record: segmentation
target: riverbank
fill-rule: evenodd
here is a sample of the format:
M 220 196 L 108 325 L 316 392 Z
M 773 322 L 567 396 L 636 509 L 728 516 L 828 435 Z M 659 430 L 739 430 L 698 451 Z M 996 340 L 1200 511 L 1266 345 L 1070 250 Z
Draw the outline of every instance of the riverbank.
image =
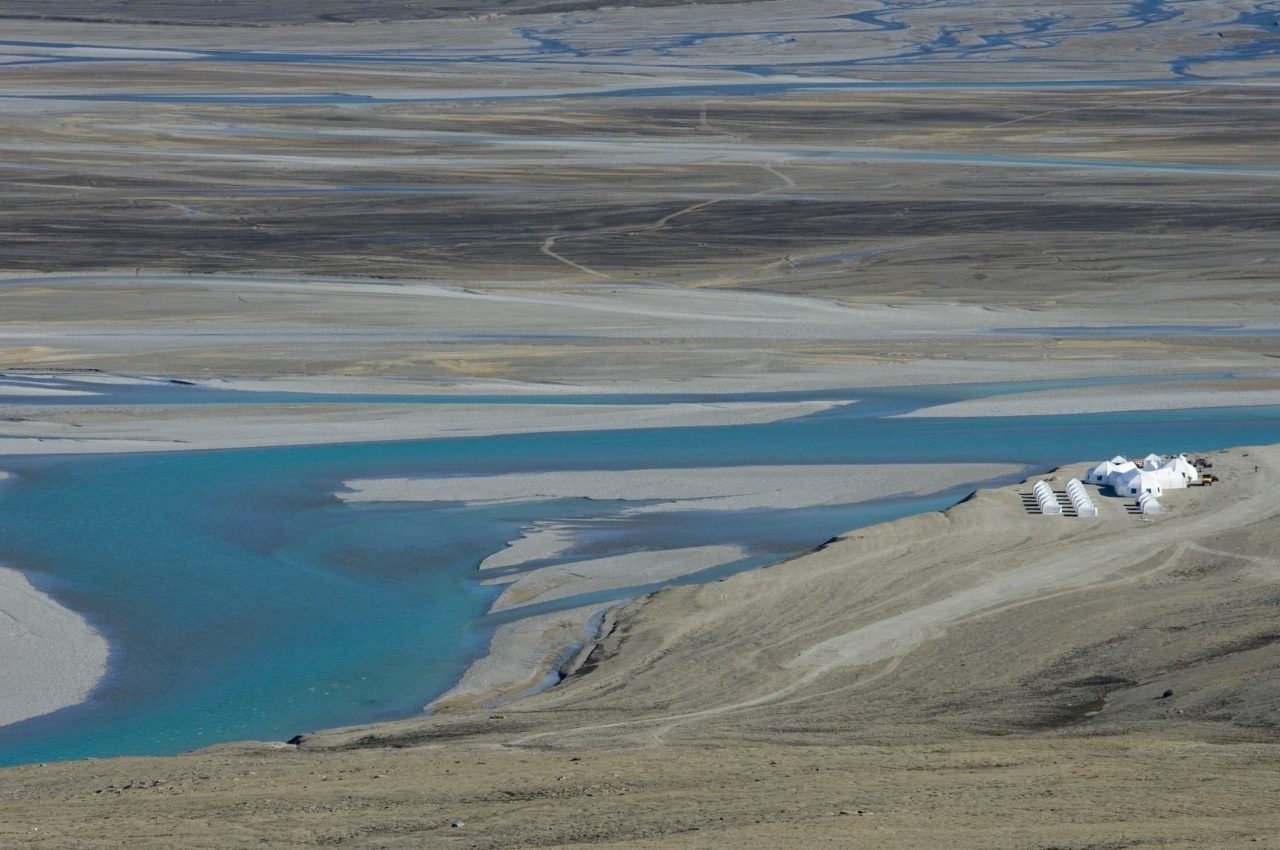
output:
M 59 850 L 91 846 L 98 816 L 110 813 L 115 835 L 152 847 L 155 833 L 204 847 L 318 845 L 339 837 L 349 846 L 566 847 L 809 847 L 830 840 L 872 847 L 937 846 L 1015 848 L 1058 843 L 1246 847 L 1280 828 L 1271 800 L 1280 759 L 1273 671 L 1277 528 L 1268 495 L 1280 482 L 1280 446 L 1214 452 L 1219 484 L 1169 494 L 1165 513 L 1153 521 L 1129 514 L 1119 500 L 1101 496 L 1096 521 L 1027 514 L 1020 485 L 984 490 L 952 509 L 859 530 L 807 556 L 710 585 L 666 589 L 625 608 L 580 672 L 555 689 L 502 707 L 311 735 L 296 746 L 239 744 L 168 759 L 130 759 L 7 769 L 0 837 L 25 840 L 37 828 Z M 198 825 L 215 815 L 226 827 L 215 835 Z M 1054 473 L 1058 483 L 1081 469 L 1072 465 Z
M 1254 378 L 1237 378 L 1220 381 L 1173 381 L 1156 385 L 1097 386 L 1046 390 L 1008 395 L 1003 397 L 968 400 L 921 408 L 902 415 L 908 417 L 1031 416 L 1108 412 L 1186 409 L 1241 406 L 1280 405 L 1280 379 L 1259 376 Z

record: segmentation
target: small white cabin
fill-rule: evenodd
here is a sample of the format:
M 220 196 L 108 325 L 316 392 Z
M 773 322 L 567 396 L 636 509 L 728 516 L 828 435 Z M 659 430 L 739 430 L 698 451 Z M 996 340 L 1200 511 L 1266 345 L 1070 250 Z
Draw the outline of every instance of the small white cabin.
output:
M 1085 476 L 1085 480 L 1092 484 L 1103 486 L 1107 485 L 1109 481 L 1109 477 L 1115 468 L 1114 464 L 1110 461 L 1102 461 L 1102 462 L 1088 469 Z

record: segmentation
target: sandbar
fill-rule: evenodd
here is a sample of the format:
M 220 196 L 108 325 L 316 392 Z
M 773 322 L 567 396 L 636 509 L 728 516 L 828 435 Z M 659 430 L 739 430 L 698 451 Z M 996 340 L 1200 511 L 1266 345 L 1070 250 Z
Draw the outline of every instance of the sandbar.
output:
M 554 556 L 562 552 L 574 544 L 576 537 L 573 529 L 562 524 L 549 521 L 536 521 L 522 530 L 521 536 L 515 540 L 508 542 L 505 548 L 489 556 L 482 561 L 478 569 L 482 571 L 516 566 L 526 562 Z
M 105 674 L 108 656 L 108 643 L 82 616 L 64 607 L 34 587 L 21 572 L 0 566 L 0 680 L 5 684 L 0 690 L 0 727 L 83 702 Z
M 93 393 L 58 388 L 30 385 L 6 385 L 0 384 L 0 396 L 28 396 L 37 397 L 60 396 L 86 396 L 93 395 Z
M 1226 379 L 1219 384 L 1197 383 L 1189 387 L 1177 383 L 1115 386 L 1096 386 L 1068 389 L 1057 389 L 962 401 L 922 408 L 901 417 L 952 417 L 1025 416 L 1132 411 L 1275 405 L 1280 404 L 1280 387 L 1260 388 L 1256 384 L 1265 383 L 1256 378 L 1241 386 L 1233 386 L 1236 382 Z M 1275 377 L 1269 383 L 1280 383 Z
M 658 501 L 663 504 L 628 507 L 628 513 L 666 512 L 692 510 L 747 510 L 755 508 L 797 508 L 828 504 L 846 504 L 885 496 L 938 491 L 957 485 L 1011 474 L 1022 468 L 1012 464 L 930 464 L 786 465 L 661 469 L 566 471 L 482 476 L 358 479 L 343 482 L 347 490 L 336 494 L 347 502 L 399 501 L 462 502 L 477 504 L 579 498 L 626 501 Z
M 305 406 L 237 404 L 233 406 L 213 405 L 148 406 L 145 419 L 122 407 L 88 407 L 75 410 L 23 407 L 20 416 L 0 424 L 0 455 L 143 452 L 418 439 L 547 432 L 758 424 L 815 414 L 849 401 L 675 403 L 662 405 L 524 404 L 474 405 L 461 400 L 458 404 L 380 404 L 372 407 L 355 404 L 313 404 Z

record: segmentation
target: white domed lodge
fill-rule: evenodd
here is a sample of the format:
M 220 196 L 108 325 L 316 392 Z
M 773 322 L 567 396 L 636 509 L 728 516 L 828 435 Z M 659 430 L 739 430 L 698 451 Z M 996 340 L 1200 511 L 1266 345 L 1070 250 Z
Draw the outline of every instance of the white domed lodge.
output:
M 1134 462 L 1120 456 L 1104 461 L 1089 469 L 1086 474 L 1087 481 L 1100 487 L 1109 487 L 1117 496 L 1137 498 L 1142 501 L 1152 501 L 1163 495 L 1165 490 L 1180 489 L 1201 483 L 1200 471 L 1188 461 L 1185 455 L 1177 455 L 1166 458 L 1151 453 L 1140 462 Z

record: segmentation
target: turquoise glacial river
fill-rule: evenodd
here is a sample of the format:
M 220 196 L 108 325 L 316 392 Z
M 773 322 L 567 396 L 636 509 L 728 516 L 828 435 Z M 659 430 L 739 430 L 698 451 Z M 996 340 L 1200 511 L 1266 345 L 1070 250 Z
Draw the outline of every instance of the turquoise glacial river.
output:
M 619 504 L 582 500 L 477 506 L 414 503 L 344 504 L 332 495 L 350 477 L 486 474 L 520 471 L 849 463 L 1013 462 L 1033 472 L 1066 462 L 1123 453 L 1197 451 L 1280 441 L 1280 407 L 1004 418 L 891 418 L 891 414 L 935 402 L 1035 387 L 1006 385 L 811 394 L 865 399 L 818 415 L 764 425 L 674 428 L 237 450 L 96 456 L 0 457 L 0 467 L 18 475 L 0 484 L 0 563 L 23 569 L 37 586 L 91 620 L 113 647 L 107 678 L 87 703 L 0 729 L 0 764 L 124 754 L 165 754 L 234 739 L 282 739 L 317 728 L 407 716 L 452 685 L 504 618 L 484 613 L 501 588 L 479 585 L 476 566 L 535 520 L 583 521 L 580 543 L 558 561 L 661 548 L 737 543 L 749 556 L 687 580 L 705 580 L 779 560 L 854 527 L 948 506 L 964 496 L 972 486 L 926 497 L 892 496 L 877 502 L 818 508 L 611 518 Z M 550 602 L 539 611 L 617 597 L 615 593 Z

